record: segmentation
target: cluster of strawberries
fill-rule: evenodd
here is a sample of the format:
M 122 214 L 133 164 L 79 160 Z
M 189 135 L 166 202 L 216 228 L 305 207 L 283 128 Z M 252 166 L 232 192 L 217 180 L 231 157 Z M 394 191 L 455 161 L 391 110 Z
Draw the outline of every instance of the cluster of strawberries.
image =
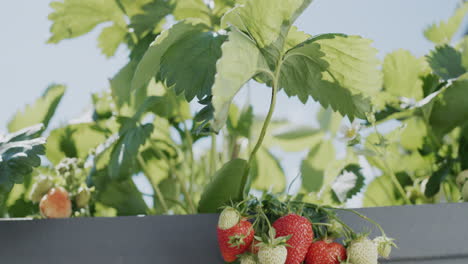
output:
M 279 218 L 268 227 L 268 234 L 262 237 L 255 233 L 254 224 L 247 218 L 242 216 L 238 210 L 232 207 L 227 207 L 222 212 L 219 219 L 217 230 L 219 247 L 224 260 L 229 263 L 234 262 L 242 264 L 336 264 L 344 263 L 361 264 L 377 264 L 378 256 L 388 257 L 394 242 L 385 236 L 379 237 L 372 241 L 365 235 L 356 237 L 344 246 L 340 243 L 334 242 L 332 238 L 314 239 L 313 225 L 307 218 L 294 213 L 290 213 Z
M 53 176 L 48 176 L 42 175 L 38 176 L 31 189 L 30 196 L 30 200 L 35 203 L 39 203 L 39 207 L 42 217 L 47 218 L 67 218 L 72 216 L 74 207 L 76 210 L 75 215 L 79 215 L 80 211 L 85 211 L 90 201 L 93 188 L 88 188 L 84 182 L 83 166 L 80 161 L 75 158 L 65 158 L 56 168 L 56 174 Z M 67 186 L 65 188 L 61 186 Z

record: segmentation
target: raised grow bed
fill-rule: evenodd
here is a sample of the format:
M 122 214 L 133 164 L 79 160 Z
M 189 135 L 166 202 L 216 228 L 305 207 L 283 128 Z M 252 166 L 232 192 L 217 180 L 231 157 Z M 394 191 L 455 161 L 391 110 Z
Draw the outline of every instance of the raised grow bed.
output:
M 162 263 L 181 264 L 185 263 L 216 264 L 224 263 L 219 253 L 216 234 L 218 215 L 212 214 L 203 215 L 126 217 L 112 218 L 90 218 L 47 220 L 5 220 L 0 222 L 0 254 L 3 263 L 20 264 L 80 264 L 84 263 L 93 264 L 111 263 L 116 264 L 145 264 Z M 468 204 L 441 204 L 439 205 L 426 205 L 360 209 L 359 211 L 379 222 L 384 226 L 387 232 L 397 239 L 399 248 L 393 250 L 390 260 L 382 260 L 381 263 L 410 264 L 468 264 L 468 248 L 466 244 L 468 233 L 464 219 L 468 219 Z M 345 212 L 342 216 L 344 221 L 358 229 L 372 227 L 363 225 L 354 215 Z

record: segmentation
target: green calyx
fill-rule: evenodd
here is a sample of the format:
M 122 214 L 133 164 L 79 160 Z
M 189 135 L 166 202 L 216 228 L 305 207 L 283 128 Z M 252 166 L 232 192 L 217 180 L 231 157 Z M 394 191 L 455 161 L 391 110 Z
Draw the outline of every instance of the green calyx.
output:
M 386 237 L 387 236 L 381 236 L 377 237 L 372 241 L 377 245 L 378 255 L 384 258 L 388 258 L 389 257 L 391 253 L 392 247 L 397 247 L 394 241 L 395 241 L 395 239 Z
M 230 236 L 229 239 L 229 247 L 233 247 L 240 248 L 240 246 L 245 245 L 245 241 L 243 240 L 247 237 L 243 234 L 235 234 L 237 235 Z
M 268 236 L 265 236 L 261 237 L 255 236 L 256 241 L 257 240 L 261 242 L 256 245 L 259 247 L 267 247 L 274 248 L 278 246 L 284 246 L 288 247 L 291 246 L 287 244 L 287 242 L 292 236 L 292 235 L 277 237 L 276 236 L 276 232 L 275 228 L 271 227 L 268 232 Z

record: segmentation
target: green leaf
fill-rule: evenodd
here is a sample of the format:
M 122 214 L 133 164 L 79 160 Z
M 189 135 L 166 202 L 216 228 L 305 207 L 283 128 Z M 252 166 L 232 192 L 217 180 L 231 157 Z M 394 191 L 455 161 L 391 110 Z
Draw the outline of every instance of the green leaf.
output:
M 379 63 L 376 57 L 376 50 L 370 47 L 370 41 L 356 36 L 349 36 L 333 34 L 327 34 L 310 39 L 287 52 L 281 69 L 280 84 L 288 96 L 297 96 L 304 104 L 310 96 L 320 102 L 324 108 L 331 106 L 335 111 L 339 111 L 343 116 L 347 115 L 352 118 L 356 116 L 363 118 L 370 109 L 370 101 L 361 95 L 371 95 L 377 92 L 381 85 L 381 75 L 378 69 Z
M 421 78 L 428 70 L 428 66 L 424 58 L 417 58 L 408 51 L 403 49 L 400 49 L 387 55 L 385 58 L 383 66 L 384 80 L 384 89 L 394 96 L 412 98 L 419 100 L 419 99 L 423 98 L 423 89 L 422 91 L 423 82 Z
M 424 76 L 421 78 L 423 82 L 423 96 L 424 98 L 437 91 L 441 88 L 440 82 L 440 78 L 437 75 L 433 74 L 426 74 L 428 75 Z
M 29 105 L 22 111 L 17 112 L 8 125 L 9 132 L 14 132 L 22 129 L 28 127 L 38 124 L 42 123 L 44 125 L 44 129 L 46 129 L 58 106 L 65 92 L 65 86 L 61 85 L 50 85 L 46 90 L 42 96 L 36 100 L 33 104 Z
M 137 8 L 132 13 L 129 27 L 133 29 L 136 35 L 141 38 L 149 34 L 153 33 L 155 34 L 160 32 L 163 28 L 166 16 L 168 16 L 174 9 L 173 5 L 164 0 L 145 0 L 146 3 L 143 6 L 142 4 L 138 5 L 133 4 L 134 8 Z M 131 2 L 133 0 L 127 0 L 127 2 Z
M 451 162 L 446 162 L 437 170 L 432 174 L 427 183 L 425 186 L 424 192 L 425 196 L 430 198 L 437 194 L 440 190 L 442 182 L 443 182 L 448 175 L 453 164 L 449 163 Z
M 422 148 L 424 142 L 424 138 L 427 134 L 427 129 L 425 124 L 422 119 L 417 117 L 413 117 L 404 121 L 405 127 L 402 132 L 401 137 L 401 145 L 408 150 L 412 150 L 415 151 Z
M 461 54 L 461 58 L 462 64 L 465 70 L 468 70 L 468 37 L 465 36 L 463 40 L 461 41 L 460 46 Z
M 178 201 L 180 196 L 180 189 L 177 180 L 173 178 L 164 178 L 158 185 L 159 188 L 169 209 L 172 209 L 178 205 L 175 201 Z M 163 211 L 162 207 L 160 206 L 161 202 L 155 194 L 155 200 L 154 198 L 155 206 L 155 207 L 157 211 L 162 213 Z
M 335 154 L 335 150 L 333 145 L 331 141 L 327 140 L 314 146 L 309 152 L 306 158 L 302 161 L 301 165 L 301 169 L 302 185 L 306 191 L 311 192 L 319 192 L 324 184 L 325 171 L 330 161 L 336 158 Z
M 424 32 L 425 37 L 429 40 L 436 44 L 441 44 L 450 43 L 453 37 L 458 30 L 464 18 L 468 11 L 468 3 L 464 3 L 456 10 L 453 16 L 446 21 L 442 21 L 438 24 L 433 24 L 427 28 Z
M 250 138 L 250 135 L 254 117 L 253 111 L 253 107 L 250 105 L 244 109 L 239 113 L 239 110 L 235 104 L 232 103 L 227 124 L 227 127 L 230 133 L 234 135 L 241 136 L 246 138 Z
M 124 41 L 127 34 L 127 31 L 123 28 L 114 24 L 103 29 L 101 33 L 98 38 L 98 47 L 101 49 L 102 53 L 108 57 L 112 57 L 122 42 Z
M 253 189 L 264 191 L 270 191 L 274 193 L 279 193 L 285 190 L 286 184 L 286 177 L 279 161 L 270 151 L 263 146 L 256 155 L 254 162 L 252 166 L 251 173 L 253 181 L 252 186 Z
M 174 0 L 175 6 L 173 13 L 174 17 L 178 20 L 182 20 L 190 18 L 198 19 L 205 24 L 209 26 L 211 25 L 211 19 L 210 15 L 211 11 L 210 10 L 203 0 Z
M 430 53 L 427 57 L 428 62 L 435 73 L 445 80 L 456 78 L 465 73 L 465 70 L 462 65 L 462 56 L 460 52 L 456 50 L 452 47 L 447 45 L 439 46 L 434 50 L 430 52 Z
M 339 113 L 333 112 L 331 108 L 326 108 L 328 109 L 321 108 L 317 116 L 320 126 L 320 130 L 324 131 L 325 132 L 330 132 L 332 136 L 335 136 L 337 132 L 339 129 L 341 122 L 343 118 Z
M 218 212 L 221 207 L 232 201 L 239 201 L 243 198 L 239 196 L 240 192 L 242 178 L 247 166 L 247 161 L 240 159 L 234 159 L 225 164 L 222 168 L 217 171 L 213 177 L 212 181 L 206 186 L 200 200 L 198 209 L 199 213 L 213 213 Z
M 53 22 L 50 30 L 52 34 L 48 41 L 50 43 L 57 43 L 65 39 L 73 38 L 84 35 L 92 30 L 98 25 L 102 23 L 112 21 L 114 26 L 111 29 L 107 28 L 101 33 L 100 40 L 100 47 L 104 47 L 103 52 L 108 55 L 111 54 L 112 47 L 116 46 L 117 39 L 124 40 L 121 37 L 123 31 L 127 32 L 127 26 L 124 18 L 124 14 L 115 0 L 65 0 L 53 2 L 50 5 L 54 11 L 49 15 L 49 19 Z M 120 27 L 120 31 L 117 31 L 116 27 Z
M 100 144 L 106 140 L 106 133 L 100 130 L 92 123 L 82 123 L 80 124 L 75 124 L 56 129 L 51 132 L 48 138 L 46 146 L 46 156 L 51 163 L 57 164 L 66 157 L 84 159 L 89 155 L 91 150 L 95 149 Z
M 361 167 L 356 164 L 350 164 L 345 167 L 332 185 L 331 187 L 339 202 L 344 203 L 355 195 L 359 193 L 364 186 L 364 177 L 361 172 Z
M 25 128 L 13 134 L 10 134 L 0 138 L 0 193 L 1 195 L 9 193 L 15 183 L 22 183 L 25 177 L 31 174 L 34 167 L 37 167 L 41 165 L 41 160 L 39 156 L 44 154 L 45 150 L 44 146 L 45 142 L 45 138 L 39 138 L 29 139 L 35 135 L 44 128 L 38 124 L 36 126 Z
M 393 185 L 391 180 L 389 176 L 384 175 L 376 178 L 368 185 L 366 191 L 364 192 L 363 205 L 365 207 L 390 206 L 398 204 L 397 200 L 393 194 Z
M 288 50 L 293 48 L 301 43 L 302 43 L 311 38 L 311 35 L 299 30 L 296 26 L 292 26 L 289 31 L 286 40 L 284 47 L 284 52 L 287 52 Z
M 213 123 L 212 127 L 214 131 L 219 131 L 224 125 L 227 119 L 230 106 L 234 97 L 244 84 L 257 74 L 261 70 L 267 69 L 266 62 L 260 51 L 252 40 L 242 33 L 234 29 L 228 34 L 228 40 L 222 46 L 222 56 L 216 64 L 216 74 L 212 90 L 213 97 L 212 102 L 215 110 Z
M 99 203 L 116 209 L 118 217 L 119 216 L 147 214 L 148 208 L 141 194 L 134 183 L 131 178 L 121 181 L 113 180 L 107 176 L 107 170 L 97 171 L 92 173 L 93 183 L 94 181 L 97 191 L 97 195 L 96 199 Z
M 449 132 L 456 127 L 465 124 L 468 119 L 468 97 L 468 80 L 459 80 L 456 81 L 435 98 L 429 122 L 435 134 L 441 136 Z
M 178 23 L 168 30 L 161 33 L 151 45 L 140 62 L 138 66 L 132 82 L 132 90 L 142 89 L 156 75 L 158 80 L 164 81 L 168 87 L 173 87 L 177 94 L 185 93 L 185 97 L 189 102 L 196 96 L 200 99 L 207 95 L 211 94 L 211 88 L 214 78 L 216 66 L 216 62 L 221 55 L 220 47 L 225 37 L 221 35 L 216 36 L 212 33 L 207 31 L 206 25 L 195 22 L 184 21 Z
M 232 25 L 249 36 L 253 40 L 261 51 L 271 68 L 275 67 L 285 48 L 286 39 L 292 25 L 297 18 L 313 0 L 256 0 L 254 1 L 247 1 L 242 5 L 237 6 L 225 14 L 222 20 L 222 25 Z
M 122 117 L 120 121 L 122 127 L 119 133 L 119 138 L 112 150 L 108 170 L 109 176 L 114 179 L 124 179 L 129 177 L 134 173 L 137 166 L 137 158 L 141 146 L 143 146 L 153 131 L 153 124 L 148 124 L 140 125 L 132 118 L 124 118 Z
M 272 146 L 279 146 L 283 150 L 289 152 L 297 152 L 305 150 L 314 146 L 322 140 L 324 135 L 321 131 L 310 127 L 306 127 L 302 126 L 304 127 L 299 127 L 277 133 L 274 134 L 271 143 Z

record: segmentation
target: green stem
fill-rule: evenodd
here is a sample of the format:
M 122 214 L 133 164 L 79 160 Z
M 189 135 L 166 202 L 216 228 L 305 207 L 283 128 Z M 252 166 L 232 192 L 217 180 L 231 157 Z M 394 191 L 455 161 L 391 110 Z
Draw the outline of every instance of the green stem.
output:
M 188 164 L 184 163 L 184 165 L 188 166 L 189 176 L 189 180 L 190 184 L 189 188 L 190 192 L 192 192 L 194 179 L 193 166 L 194 162 L 193 143 L 193 138 L 191 134 L 191 132 L 188 128 L 188 126 L 183 118 L 182 112 L 181 112 L 179 103 L 174 93 L 171 92 L 164 86 L 166 89 L 166 93 L 168 93 L 173 103 L 173 104 L 177 106 L 177 114 L 183 126 L 184 137 L 183 140 L 185 142 L 187 151 L 189 155 L 189 160 Z
M 214 174 L 216 170 L 217 164 L 217 142 L 216 134 L 212 133 L 211 136 L 211 141 L 210 160 L 210 171 L 209 175 L 211 176 L 214 175 Z
M 176 171 L 176 169 L 171 160 L 165 159 L 169 166 L 170 170 L 170 171 L 176 178 L 180 185 L 185 199 L 189 205 L 191 212 L 192 213 L 196 213 L 196 209 L 187 189 L 183 180 L 180 176 Z M 159 155 L 162 157 L 167 157 L 154 145 L 152 141 L 151 143 L 153 148 L 157 153 Z
M 248 163 L 242 178 L 240 191 L 239 196 L 241 198 L 244 194 L 244 190 L 247 183 L 248 178 L 251 166 L 256 154 L 260 148 L 263 142 L 275 108 L 277 95 L 277 85 L 278 83 L 277 78 L 275 78 L 272 90 L 271 102 L 269 110 L 260 133 L 260 135 L 249 157 Z
M 381 226 L 381 225 L 377 223 L 377 222 L 362 214 L 352 209 L 342 208 L 338 208 L 336 209 L 341 210 L 351 212 L 362 218 L 367 221 L 375 225 L 380 231 L 382 235 L 386 237 L 385 231 L 384 230 Z
M 387 158 L 386 150 L 385 149 L 382 151 L 378 151 L 380 152 L 380 156 L 382 160 L 383 164 L 393 183 L 404 200 L 406 204 L 412 204 L 410 200 L 406 195 L 404 189 L 398 180 L 392 168 L 388 165 Z M 385 148 L 381 145 L 384 141 L 384 138 L 382 134 L 378 131 L 376 126 L 375 123 L 372 123 L 375 132 L 379 138 L 380 142 L 380 148 Z
M 163 195 L 162 194 L 157 183 L 153 181 L 152 177 L 151 177 L 149 172 L 143 159 L 141 155 L 142 154 L 138 154 L 137 160 L 144 174 L 150 182 L 156 195 L 161 203 L 164 213 L 166 213 L 168 212 L 168 208 Z
M 194 204 L 188 191 L 185 185 L 183 180 L 173 167 L 171 164 L 171 171 L 176 178 L 179 182 L 180 183 L 182 192 L 188 204 L 190 209 L 190 213 L 194 214 L 196 213 L 196 209 Z

